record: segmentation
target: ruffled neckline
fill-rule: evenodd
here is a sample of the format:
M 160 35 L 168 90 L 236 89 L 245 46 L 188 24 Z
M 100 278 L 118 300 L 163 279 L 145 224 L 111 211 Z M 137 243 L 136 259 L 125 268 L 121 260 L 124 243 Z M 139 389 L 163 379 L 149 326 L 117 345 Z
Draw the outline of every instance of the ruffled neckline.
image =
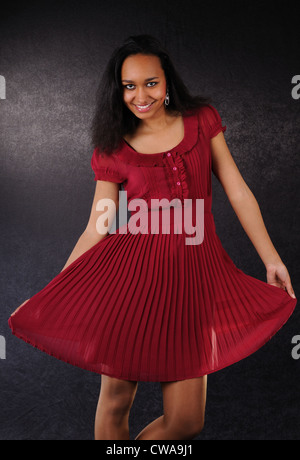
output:
M 184 136 L 180 143 L 175 146 L 171 149 L 162 152 L 147 154 L 136 151 L 123 139 L 121 141 L 120 146 L 116 153 L 118 158 L 123 161 L 137 166 L 141 166 L 164 165 L 164 159 L 169 152 L 175 154 L 181 154 L 189 151 L 196 145 L 198 138 L 198 120 L 197 111 L 192 110 L 183 115 L 184 129 Z

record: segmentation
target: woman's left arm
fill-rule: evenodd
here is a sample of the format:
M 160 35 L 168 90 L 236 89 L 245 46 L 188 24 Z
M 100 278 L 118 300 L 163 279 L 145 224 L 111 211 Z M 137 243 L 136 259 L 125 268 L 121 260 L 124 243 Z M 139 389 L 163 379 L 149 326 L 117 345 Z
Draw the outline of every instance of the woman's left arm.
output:
M 267 274 L 267 282 L 271 284 L 286 290 L 294 299 L 295 296 L 288 271 L 281 259 L 272 242 L 266 229 L 260 209 L 257 200 L 240 173 L 226 143 L 223 132 L 221 132 L 211 139 L 212 171 L 221 184 L 242 226 L 258 253 L 266 268 Z

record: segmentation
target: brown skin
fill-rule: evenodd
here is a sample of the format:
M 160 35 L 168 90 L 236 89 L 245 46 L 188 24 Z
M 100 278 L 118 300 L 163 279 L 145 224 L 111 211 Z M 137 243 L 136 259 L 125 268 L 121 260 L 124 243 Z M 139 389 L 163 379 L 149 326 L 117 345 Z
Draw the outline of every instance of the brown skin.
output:
M 167 86 L 165 76 L 158 57 L 138 54 L 128 57 L 123 64 L 121 74 L 122 83 L 124 87 L 123 99 L 127 107 L 140 119 L 140 123 L 134 135 L 125 138 L 139 153 L 150 153 L 166 151 L 176 145 L 182 140 L 184 133 L 182 117 L 170 116 L 166 111 L 164 104 Z M 268 283 L 286 290 L 292 298 L 296 298 L 288 271 L 275 248 L 267 232 L 257 201 L 239 171 L 230 152 L 222 131 L 216 136 L 211 139 L 212 167 L 213 172 L 221 184 L 240 222 L 266 267 Z M 140 113 L 136 108 L 136 104 L 145 105 L 154 102 L 150 112 Z M 145 80 L 151 77 L 159 77 L 146 82 Z
M 168 150 L 180 143 L 184 135 L 184 125 L 182 116 L 177 116 L 166 111 L 164 103 L 167 89 L 167 84 L 164 72 L 157 56 L 146 56 L 138 54 L 129 57 L 124 60 L 121 72 L 121 76 L 123 88 L 123 99 L 125 104 L 128 108 L 140 121 L 138 127 L 133 135 L 124 137 L 127 142 L 136 150 L 141 153 L 154 153 Z M 142 113 L 137 110 L 136 105 L 144 105 L 154 102 L 149 112 Z M 151 77 L 158 77 L 146 82 Z
M 183 139 L 184 127 L 182 117 L 167 113 L 164 104 L 166 93 L 166 79 L 158 57 L 139 55 L 126 57 L 122 67 L 121 80 L 132 80 L 133 83 L 123 82 L 124 88 L 123 98 L 126 105 L 141 121 L 134 135 L 124 137 L 138 152 L 148 154 L 165 151 L 174 147 Z M 268 283 L 286 290 L 292 297 L 293 291 L 289 274 L 272 243 L 263 222 L 257 201 L 241 175 L 231 155 L 222 131 L 211 140 L 212 164 L 213 172 L 222 185 L 235 212 L 266 267 Z M 135 439 L 140 440 L 183 440 L 192 439 L 200 433 L 204 424 L 207 388 L 207 376 L 173 382 L 161 382 L 163 396 L 164 414 L 147 425 Z M 138 386 L 138 382 L 128 381 L 102 375 L 100 395 L 95 420 L 95 440 L 129 440 L 128 419 Z M 78 241 L 64 268 L 102 238 L 96 231 L 96 221 L 100 213 L 95 210 L 96 203 L 103 198 L 112 198 L 118 207 L 118 196 L 119 184 L 106 181 L 97 181 L 96 189 L 88 224 L 83 234 Z M 156 101 L 149 112 L 139 113 L 134 104 L 144 105 L 152 101 Z M 155 76 L 159 78 L 151 80 L 155 85 L 144 80 Z
M 223 132 L 221 132 L 211 140 L 212 169 L 222 186 L 242 226 L 255 248 L 266 268 L 268 283 L 287 291 L 292 298 L 296 298 L 288 271 L 275 248 L 269 236 L 262 217 L 258 203 L 239 171 L 226 143 Z
M 121 80 L 132 80 L 132 82 L 122 82 L 129 87 L 124 88 L 124 104 L 141 120 L 135 134 L 124 138 L 140 153 L 148 153 L 163 152 L 177 145 L 183 137 L 182 119 L 169 116 L 164 108 L 164 100 L 166 93 L 166 80 L 158 58 L 154 56 L 133 55 L 124 60 L 121 76 Z M 241 175 L 228 148 L 223 133 L 221 132 L 211 140 L 212 168 L 214 173 L 223 187 L 234 210 L 266 267 L 268 283 L 287 290 L 290 295 L 294 296 L 289 273 L 272 243 L 265 227 L 256 199 Z M 163 394 L 164 414 L 145 427 L 135 440 L 181 440 L 192 439 L 200 433 L 204 424 L 207 388 L 207 376 L 175 382 L 161 382 Z M 95 439 L 129 439 L 128 419 L 138 384 L 137 382 L 127 382 L 102 375 L 101 403 L 98 407 L 95 428 Z M 152 101 L 156 101 L 149 112 L 141 113 L 136 110 L 135 104 L 145 105 Z M 157 85 L 148 84 L 145 80 L 157 75 Z M 112 408 L 116 406 L 121 410 L 114 415 Z
M 182 117 L 167 113 L 164 102 L 167 88 L 165 76 L 158 57 L 154 56 L 145 56 L 140 54 L 125 58 L 121 72 L 121 77 L 124 88 L 123 98 L 126 105 L 140 120 L 137 130 L 133 135 L 123 137 L 140 153 L 148 154 L 165 151 L 179 144 L 184 135 L 184 126 Z M 205 413 L 207 388 L 207 376 L 173 382 L 161 382 L 163 396 L 164 414 L 147 425 L 135 439 L 140 440 L 186 440 L 195 438 L 203 429 Z M 138 386 L 138 382 L 131 382 L 102 375 L 101 391 L 95 421 L 95 440 L 129 440 L 129 428 L 128 421 L 130 412 Z M 149 112 L 139 113 L 134 104 L 144 105 L 156 101 Z M 150 81 L 158 83 L 154 85 L 144 80 L 153 76 L 160 77 Z M 132 80 L 129 83 L 122 80 Z

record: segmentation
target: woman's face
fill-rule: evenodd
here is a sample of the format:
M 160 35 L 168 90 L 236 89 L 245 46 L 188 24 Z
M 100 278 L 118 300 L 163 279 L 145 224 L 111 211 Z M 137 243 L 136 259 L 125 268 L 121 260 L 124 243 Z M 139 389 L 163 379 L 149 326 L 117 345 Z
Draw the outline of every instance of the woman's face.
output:
M 129 56 L 124 60 L 121 71 L 121 78 L 123 89 L 123 100 L 128 109 L 132 111 L 135 116 L 142 119 L 151 117 L 159 111 L 165 110 L 164 102 L 166 95 L 166 80 L 164 72 L 161 66 L 160 60 L 157 56 L 149 55 L 137 54 Z

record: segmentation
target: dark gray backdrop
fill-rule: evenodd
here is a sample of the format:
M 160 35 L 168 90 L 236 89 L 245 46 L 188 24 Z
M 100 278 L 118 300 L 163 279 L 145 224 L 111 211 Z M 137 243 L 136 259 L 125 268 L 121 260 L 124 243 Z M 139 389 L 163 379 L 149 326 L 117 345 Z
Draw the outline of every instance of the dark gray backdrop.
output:
M 299 280 L 299 120 L 300 101 L 291 98 L 292 77 L 299 73 L 299 35 L 295 2 L 211 1 L 98 1 L 29 2 L 0 8 L 0 74 L 7 78 L 6 100 L 0 100 L 1 222 L 1 282 L 0 334 L 6 338 L 6 359 L 0 361 L 0 440 L 93 440 L 93 422 L 101 381 L 100 376 L 71 366 L 46 355 L 11 335 L 7 322 L 10 313 L 25 300 L 40 290 L 61 270 L 88 220 L 95 186 L 90 161 L 92 150 L 88 131 L 93 111 L 98 81 L 112 52 L 128 34 L 150 33 L 161 39 L 168 49 L 178 70 L 192 93 L 211 96 L 227 128 L 225 136 L 232 154 L 244 178 L 258 200 L 271 239 L 289 270 L 296 295 L 300 293 Z M 300 361 L 291 358 L 292 338 L 299 333 L 299 308 L 280 332 L 258 352 L 241 362 L 209 376 L 206 426 L 198 440 L 257 439 L 300 439 L 299 391 Z M 240 224 L 219 182 L 213 177 L 213 209 L 218 233 L 224 246 L 237 266 L 250 275 L 266 281 L 264 266 Z M 147 424 L 163 413 L 159 382 L 140 382 L 130 417 L 131 439 Z

